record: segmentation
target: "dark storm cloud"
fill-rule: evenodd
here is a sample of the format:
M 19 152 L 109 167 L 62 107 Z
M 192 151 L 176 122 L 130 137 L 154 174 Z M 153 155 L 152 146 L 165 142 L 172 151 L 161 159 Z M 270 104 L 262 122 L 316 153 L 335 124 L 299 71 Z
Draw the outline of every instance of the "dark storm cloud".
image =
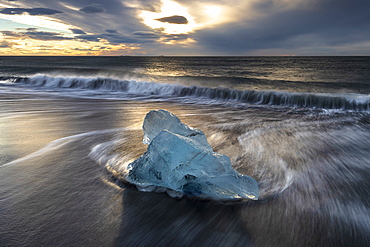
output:
M 83 30 L 79 29 L 69 29 L 71 30 L 73 34 L 86 34 Z
M 27 13 L 30 15 L 53 15 L 59 13 L 64 13 L 62 12 L 57 10 L 46 8 L 5 8 L 1 10 L 0 11 L 1 14 L 16 15 L 20 15 L 26 13 Z
M 101 6 L 97 5 L 91 5 L 80 9 L 80 11 L 81 11 L 88 14 L 97 13 L 103 13 L 107 10 Z
M 370 15 L 367 13 L 370 8 L 370 1 L 364 0 L 352 1 L 346 0 L 338 1 L 330 0 L 314 1 L 301 8 L 281 9 L 277 8 L 273 1 L 268 0 L 258 2 L 254 7 L 254 11 L 261 13 L 270 13 L 262 17 L 232 25 L 219 26 L 217 30 L 209 29 L 198 33 L 195 36 L 199 43 L 204 44 L 204 48 L 210 51 L 222 50 L 229 53 L 248 52 L 255 50 L 268 49 L 283 49 L 298 50 L 305 47 L 319 48 L 319 46 L 331 46 L 366 41 L 370 39 Z
M 188 20 L 183 16 L 173 15 L 175 16 L 165 17 L 156 19 L 154 19 L 158 21 L 165 22 L 175 24 L 188 24 Z

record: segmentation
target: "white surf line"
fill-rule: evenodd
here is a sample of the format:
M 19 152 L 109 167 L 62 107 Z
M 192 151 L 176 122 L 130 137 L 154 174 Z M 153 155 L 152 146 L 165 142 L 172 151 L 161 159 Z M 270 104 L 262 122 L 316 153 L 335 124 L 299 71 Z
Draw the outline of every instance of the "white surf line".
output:
M 42 148 L 32 153 L 20 158 L 5 164 L 1 165 L 0 168 L 1 168 L 14 164 L 42 155 L 46 153 L 51 151 L 56 150 L 61 147 L 78 139 L 84 137 L 100 134 L 108 133 L 117 131 L 121 131 L 126 129 L 128 128 L 117 128 L 115 129 L 101 130 L 84 133 L 79 134 L 66 137 L 55 140 L 51 142 Z

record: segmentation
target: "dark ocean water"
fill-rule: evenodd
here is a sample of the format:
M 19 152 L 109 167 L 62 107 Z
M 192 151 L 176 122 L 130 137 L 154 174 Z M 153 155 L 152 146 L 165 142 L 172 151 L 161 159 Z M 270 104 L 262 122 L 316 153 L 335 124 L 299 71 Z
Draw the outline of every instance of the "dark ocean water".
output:
M 0 246 L 370 246 L 370 57 L 0 57 Z M 142 122 L 147 112 L 156 109 L 165 109 L 174 113 L 185 123 L 202 130 L 215 151 L 229 156 L 235 169 L 256 179 L 259 185 L 260 195 L 257 201 L 222 202 L 192 198 L 174 199 L 163 193 L 148 193 L 137 191 L 134 186 L 120 182 L 123 167 L 144 153 L 147 147 L 142 142 Z

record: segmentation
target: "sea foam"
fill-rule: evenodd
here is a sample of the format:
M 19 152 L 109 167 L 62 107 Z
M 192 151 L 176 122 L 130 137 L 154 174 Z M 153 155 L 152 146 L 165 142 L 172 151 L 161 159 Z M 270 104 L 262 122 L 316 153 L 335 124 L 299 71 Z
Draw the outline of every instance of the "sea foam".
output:
M 195 86 L 188 87 L 188 86 L 165 83 L 149 82 L 145 81 L 123 80 L 108 78 L 93 77 L 89 78 L 79 77 L 53 77 L 42 75 L 37 75 L 32 77 L 15 78 L 11 79 L 16 83 L 20 83 L 43 87 L 56 88 L 62 88 L 106 91 L 117 92 L 125 94 L 144 96 L 174 97 L 180 99 L 196 99 L 203 103 L 205 99 L 220 102 L 232 102 L 245 104 L 278 106 L 300 108 L 308 108 L 330 110 L 338 110 L 366 112 L 370 111 L 370 95 L 350 94 L 307 93 L 279 91 L 268 91 L 240 90 L 229 88 L 222 88 L 220 87 L 214 88 Z

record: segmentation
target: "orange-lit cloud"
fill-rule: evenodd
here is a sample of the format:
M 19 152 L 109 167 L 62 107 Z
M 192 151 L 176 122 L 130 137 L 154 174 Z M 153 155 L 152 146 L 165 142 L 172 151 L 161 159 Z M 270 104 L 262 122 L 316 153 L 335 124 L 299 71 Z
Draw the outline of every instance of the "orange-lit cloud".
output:
M 84 41 L 86 40 L 76 38 L 63 36 L 58 33 L 38 31 L 36 28 L 28 28 L 28 29 L 16 32 L 12 31 L 2 31 L 0 38 L 0 55 L 128 55 L 140 53 L 140 45 L 136 44 L 121 44 L 113 45 L 108 41 L 104 39 L 100 39 L 96 41 Z

